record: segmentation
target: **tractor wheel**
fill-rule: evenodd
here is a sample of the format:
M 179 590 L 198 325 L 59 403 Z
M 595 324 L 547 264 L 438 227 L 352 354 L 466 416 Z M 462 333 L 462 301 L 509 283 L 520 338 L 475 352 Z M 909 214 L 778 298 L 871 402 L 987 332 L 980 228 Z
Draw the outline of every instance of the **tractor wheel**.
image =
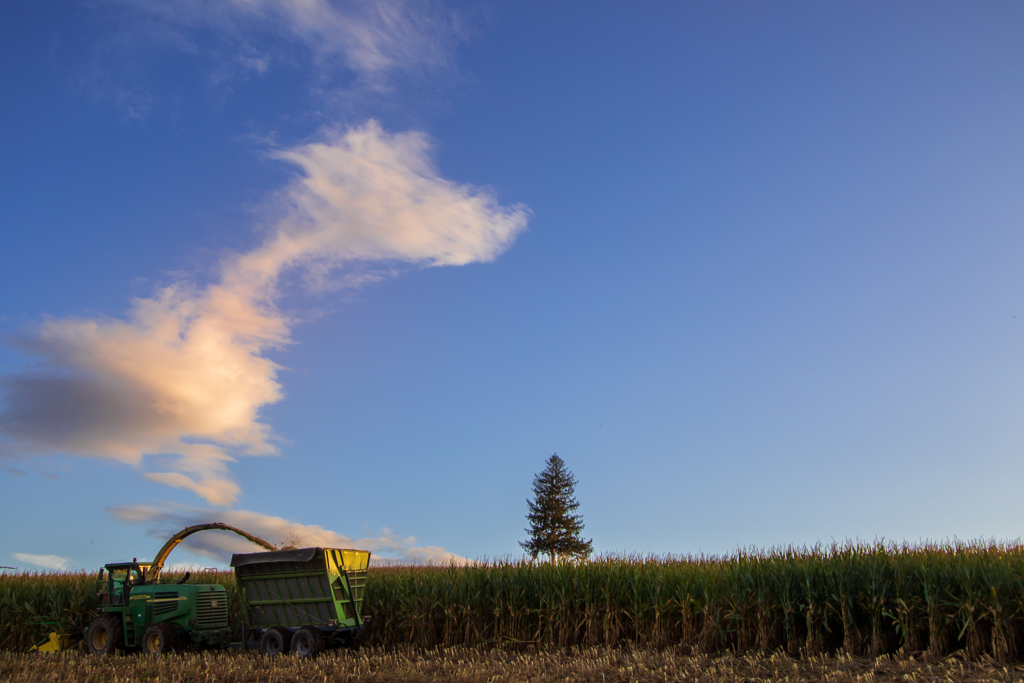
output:
M 282 627 L 273 627 L 264 632 L 260 642 L 260 652 L 264 655 L 270 657 L 275 657 L 288 651 L 291 636 L 287 630 Z
M 89 627 L 86 639 L 87 647 L 92 654 L 101 655 L 109 655 L 122 648 L 123 639 L 123 629 L 121 620 L 117 615 L 108 613 L 100 616 L 93 620 Z
M 156 655 L 165 654 L 176 649 L 179 643 L 179 634 L 177 629 L 174 624 L 163 622 L 151 626 L 145 631 L 142 641 L 142 649 L 144 653 L 151 655 Z
M 312 657 L 324 651 L 326 644 L 324 634 L 315 627 L 303 627 L 298 630 L 292 635 L 291 642 L 291 650 L 295 656 L 307 658 Z

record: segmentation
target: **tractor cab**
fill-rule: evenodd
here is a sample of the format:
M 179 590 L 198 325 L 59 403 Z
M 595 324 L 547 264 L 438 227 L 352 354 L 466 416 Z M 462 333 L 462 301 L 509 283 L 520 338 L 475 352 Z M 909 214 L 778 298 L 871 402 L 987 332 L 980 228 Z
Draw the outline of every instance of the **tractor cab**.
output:
M 146 584 L 146 575 L 152 563 L 134 561 L 108 564 L 99 572 L 97 592 L 104 607 L 113 606 L 124 606 L 128 604 L 129 595 L 133 587 Z M 104 578 L 104 569 L 106 573 L 106 578 Z

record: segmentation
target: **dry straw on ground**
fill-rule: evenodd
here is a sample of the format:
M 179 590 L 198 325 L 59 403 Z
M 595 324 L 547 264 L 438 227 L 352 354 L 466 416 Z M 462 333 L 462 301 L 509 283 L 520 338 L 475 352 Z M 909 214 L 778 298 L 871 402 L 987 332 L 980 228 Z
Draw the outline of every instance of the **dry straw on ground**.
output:
M 284 657 L 271 660 L 252 654 L 226 652 L 149 657 L 138 655 L 107 657 L 93 657 L 76 652 L 54 655 L 0 653 L 0 681 L 7 683 L 105 683 L 113 681 L 142 681 L 170 683 L 316 683 L 329 681 L 343 683 L 486 683 L 591 681 L 605 683 L 633 681 L 668 682 L 674 681 L 735 683 L 757 681 L 831 681 L 837 683 L 915 681 L 926 683 L 972 681 L 1024 681 L 1024 668 L 999 666 L 989 659 L 973 662 L 954 656 L 934 663 L 907 657 L 856 658 L 843 655 L 792 659 L 783 653 L 709 656 L 685 655 L 677 650 L 574 648 L 520 652 L 504 649 L 451 648 L 428 650 L 402 649 L 397 650 L 369 649 L 360 652 L 334 651 L 311 661 Z

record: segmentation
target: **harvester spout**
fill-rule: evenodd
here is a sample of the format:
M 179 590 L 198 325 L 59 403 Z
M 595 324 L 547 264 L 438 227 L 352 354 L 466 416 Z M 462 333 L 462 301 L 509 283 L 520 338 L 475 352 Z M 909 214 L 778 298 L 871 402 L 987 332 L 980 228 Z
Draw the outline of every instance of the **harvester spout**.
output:
M 155 583 L 170 552 L 187 537 L 200 531 L 209 530 L 224 530 L 233 532 L 270 551 L 278 550 L 275 546 L 266 541 L 234 527 L 218 522 L 187 527 L 171 537 L 158 552 L 151 565 L 146 579 L 147 583 Z

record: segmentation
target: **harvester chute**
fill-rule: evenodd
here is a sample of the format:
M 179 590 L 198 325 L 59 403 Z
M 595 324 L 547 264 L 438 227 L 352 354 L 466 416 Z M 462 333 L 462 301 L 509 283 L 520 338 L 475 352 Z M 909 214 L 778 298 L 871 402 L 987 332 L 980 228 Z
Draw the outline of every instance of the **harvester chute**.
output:
M 171 537 L 158 552 L 149 568 L 145 579 L 147 583 L 155 583 L 170 552 L 187 537 L 200 531 L 211 530 L 223 530 L 233 532 L 270 551 L 276 551 L 277 547 L 266 541 L 239 529 L 220 522 L 215 522 L 188 527 L 180 531 Z

